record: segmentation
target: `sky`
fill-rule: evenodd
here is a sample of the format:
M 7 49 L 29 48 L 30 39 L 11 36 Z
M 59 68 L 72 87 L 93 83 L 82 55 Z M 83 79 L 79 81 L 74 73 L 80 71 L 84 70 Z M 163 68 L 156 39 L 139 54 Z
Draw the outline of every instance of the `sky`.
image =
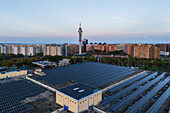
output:
M 82 27 L 83 31 L 83 38 L 87 38 L 91 42 L 121 43 L 170 43 L 170 0 L 0 0 L 0 43 L 59 43 L 57 44 L 66 43 L 78 43 L 78 33 L 79 23 L 81 22 Z

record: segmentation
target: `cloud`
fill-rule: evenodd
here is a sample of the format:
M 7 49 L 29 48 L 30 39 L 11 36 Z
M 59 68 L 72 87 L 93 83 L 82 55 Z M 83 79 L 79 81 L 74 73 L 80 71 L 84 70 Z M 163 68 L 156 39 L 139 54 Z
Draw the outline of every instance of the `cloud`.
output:
M 141 22 L 133 20 L 127 19 L 126 20 L 123 16 L 123 18 L 120 16 L 115 16 L 104 14 L 99 14 L 99 16 L 107 17 L 110 18 L 114 19 L 118 19 L 122 21 L 134 24 L 140 24 Z M 128 15 L 123 13 L 119 15 L 123 15 L 121 16 L 126 15 Z
M 125 13 L 122 13 L 119 15 L 124 16 L 129 15 Z
M 119 16 L 115 16 L 103 14 L 99 14 L 100 16 L 107 17 L 115 19 L 121 19 L 121 17 Z
M 170 19 L 166 19 L 164 20 L 166 23 L 170 23 Z
M 142 22 L 131 20 L 127 19 L 126 21 L 130 23 L 136 24 L 140 24 Z

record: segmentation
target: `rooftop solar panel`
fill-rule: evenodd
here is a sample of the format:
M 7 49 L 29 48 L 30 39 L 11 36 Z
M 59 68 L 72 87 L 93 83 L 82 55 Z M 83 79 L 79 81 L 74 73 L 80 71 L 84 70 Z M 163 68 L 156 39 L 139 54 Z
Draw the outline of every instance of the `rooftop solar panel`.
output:
M 89 79 L 90 78 L 94 80 L 98 80 L 102 78 L 103 76 L 103 74 L 112 73 L 116 72 L 116 70 L 131 70 L 131 68 L 127 67 L 123 67 L 111 65 L 104 64 L 98 63 L 83 63 L 85 64 L 80 64 L 72 66 L 65 67 L 59 68 L 48 70 L 47 69 L 46 74 L 47 75 L 43 76 L 37 78 L 45 81 L 54 85 L 60 84 L 65 82 L 73 80 L 78 81 L 80 81 L 86 83 Z M 107 78 L 107 75 L 106 76 Z

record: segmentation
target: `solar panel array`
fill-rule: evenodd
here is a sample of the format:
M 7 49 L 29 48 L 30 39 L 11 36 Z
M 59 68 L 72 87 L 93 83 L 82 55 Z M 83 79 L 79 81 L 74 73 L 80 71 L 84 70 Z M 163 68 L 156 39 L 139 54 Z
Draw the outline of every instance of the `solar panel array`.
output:
M 133 113 L 139 110 L 139 108 L 140 108 L 153 96 L 167 83 L 168 83 L 170 79 L 168 76 L 165 80 L 160 82 L 155 88 L 150 91 L 150 93 L 149 93 L 142 98 L 135 104 L 128 109 L 125 113 Z
M 27 112 L 26 109 L 27 108 L 31 107 L 30 106 L 29 104 L 23 104 L 20 102 L 28 97 L 30 97 L 38 95 L 38 94 L 43 92 L 45 90 L 40 88 L 39 87 L 27 82 L 23 80 L 18 80 L 20 81 L 13 81 L 8 83 L 0 84 L 0 113 L 10 113 L 23 112 Z
M 113 95 L 106 99 L 101 102 L 101 105 L 104 106 L 105 106 L 111 102 L 117 99 L 130 91 L 140 85 L 148 80 L 153 77 L 157 75 L 156 74 L 157 73 L 152 74 L 144 78 L 139 81 L 138 81 L 131 85 L 126 88 L 125 88 Z
M 158 72 L 152 73 L 154 74 L 149 75 L 146 73 L 144 73 L 134 78 L 119 85 L 109 90 L 112 95 L 105 99 L 100 103 L 103 107 L 109 104 L 111 104 L 111 109 L 115 112 L 117 112 L 126 105 L 133 100 L 143 92 L 148 89 L 152 86 L 156 84 L 157 84 L 150 92 L 143 97 L 133 105 L 125 112 L 128 113 L 134 113 L 136 112 L 150 99 L 162 88 L 169 82 L 170 78 L 170 77 L 165 77 L 165 73 L 160 74 L 162 75 L 158 75 Z M 169 96 L 170 88 L 168 88 L 162 95 L 152 106 L 147 112 L 149 113 L 152 112 L 157 112 L 164 102 L 168 97 Z M 128 93 L 132 90 L 134 89 L 137 88 L 136 90 L 131 93 Z M 137 87 L 144 83 L 145 83 L 143 86 L 139 87 Z M 126 88 L 122 89 L 120 89 L 124 87 L 127 86 Z M 125 97 L 124 96 L 125 94 L 129 94 Z M 112 102 L 115 102 L 113 105 Z M 107 107 L 105 110 L 107 111 Z M 112 93 L 117 92 L 114 94 Z M 150 82 L 147 81 L 150 80 Z M 128 86 L 130 84 L 132 85 Z M 137 80 L 140 79 L 142 80 Z M 121 99 L 119 98 L 122 97 Z M 132 84 L 130 83 L 134 83 Z M 149 76 L 146 76 L 147 75 Z
M 99 63 L 83 63 L 85 64 L 80 64 L 72 66 L 56 68 L 57 69 L 48 70 L 44 71 L 46 72 L 46 75 L 44 76 L 38 77 L 38 79 L 45 81 L 54 85 L 60 84 L 69 81 L 74 80 L 76 81 L 85 83 L 95 87 L 99 87 L 106 84 L 111 82 L 120 78 L 134 73 L 133 69 L 132 69 L 128 67 L 124 67 L 112 65 L 103 64 Z
M 125 98 L 120 101 L 114 105 L 112 105 L 112 109 L 115 111 L 117 111 L 124 106 L 129 102 L 139 95 L 144 91 L 150 87 L 164 77 L 163 75 L 165 75 L 163 74 L 161 75 L 160 75 L 156 78 L 146 84 L 142 87 L 137 90 L 131 94 L 129 95 Z
M 162 105 L 166 100 L 168 97 L 169 95 L 170 97 L 170 86 L 161 96 L 149 109 L 149 111 L 148 109 L 146 113 L 156 113 Z
M 133 78 L 132 79 L 125 82 L 124 83 L 117 86 L 111 89 L 109 89 L 109 92 L 113 93 L 114 92 L 132 83 L 139 79 L 141 79 L 141 78 L 146 76 L 147 75 L 149 74 L 147 73 L 144 73 L 140 74 L 140 75 Z

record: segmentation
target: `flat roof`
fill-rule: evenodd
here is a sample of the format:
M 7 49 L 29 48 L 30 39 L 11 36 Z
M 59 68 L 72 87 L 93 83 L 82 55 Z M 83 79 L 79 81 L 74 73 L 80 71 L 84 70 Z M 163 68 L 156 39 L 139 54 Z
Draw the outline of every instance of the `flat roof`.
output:
M 0 67 L 0 69 L 7 69 L 4 67 Z
M 60 89 L 59 91 L 69 96 L 78 100 L 80 100 L 80 99 L 92 94 L 97 91 L 99 90 L 88 85 L 81 83 L 76 83 L 78 84 L 71 85 L 67 87 Z

